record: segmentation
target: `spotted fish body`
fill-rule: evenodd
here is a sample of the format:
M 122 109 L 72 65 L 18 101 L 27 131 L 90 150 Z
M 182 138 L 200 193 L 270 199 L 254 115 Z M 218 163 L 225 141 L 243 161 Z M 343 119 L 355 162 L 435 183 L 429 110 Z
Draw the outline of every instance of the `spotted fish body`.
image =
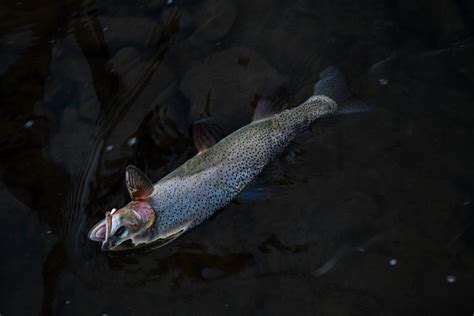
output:
M 185 231 L 199 224 L 227 204 L 241 192 L 262 170 L 277 155 L 299 134 L 318 118 L 334 113 L 337 107 L 333 100 L 325 96 L 313 96 L 300 106 L 280 113 L 267 118 L 250 123 L 231 134 L 210 148 L 200 153 L 154 185 L 154 192 L 148 201 L 157 214 L 157 219 L 147 238 L 152 240 L 163 239 Z
M 355 109 L 348 109 L 346 101 L 351 95 L 344 78 L 337 68 L 331 66 L 321 73 L 321 79 L 314 85 L 314 95 L 301 105 L 272 116 L 258 119 L 234 132 L 213 146 L 211 137 L 201 129 L 202 137 L 195 137 L 197 146 L 206 148 L 154 185 L 139 168 L 129 166 L 126 170 L 126 182 L 132 201 L 123 208 L 106 213 L 106 218 L 95 225 L 89 233 L 89 239 L 102 243 L 102 250 L 124 250 L 161 240 L 160 245 L 173 240 L 184 232 L 196 226 L 234 199 L 264 168 L 267 164 L 286 148 L 291 141 L 317 119 L 331 114 L 360 112 L 360 105 Z M 261 108 L 257 116 L 262 116 L 265 108 Z M 131 245 L 127 245 L 126 241 L 131 241 Z M 341 110 L 342 102 L 346 103 Z

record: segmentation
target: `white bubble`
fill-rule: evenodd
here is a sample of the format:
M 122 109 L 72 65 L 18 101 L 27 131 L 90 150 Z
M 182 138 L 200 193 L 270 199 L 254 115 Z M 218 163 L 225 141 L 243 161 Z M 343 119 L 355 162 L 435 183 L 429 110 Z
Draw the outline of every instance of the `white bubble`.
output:
M 104 32 L 108 31 L 108 27 L 104 27 L 103 30 Z
M 24 124 L 25 129 L 26 128 L 31 128 L 33 126 L 34 122 L 35 121 L 30 120 L 28 121 Z
M 398 260 L 394 258 L 393 258 L 389 260 L 389 264 L 390 266 L 394 266 L 398 264 Z
M 135 145 L 137 142 L 137 138 L 135 137 L 133 137 L 131 138 L 127 141 L 127 143 L 130 147 L 131 146 Z
M 463 202 L 463 205 L 470 205 L 471 203 L 471 201 L 467 201 Z
M 379 86 L 384 86 L 388 84 L 388 80 L 385 78 L 380 78 L 378 81 Z
M 71 302 L 72 301 L 66 300 L 64 303 L 67 305 L 69 305 Z
M 171 5 L 173 2 L 173 0 L 167 0 L 167 5 Z
M 456 276 L 452 275 L 448 275 L 446 278 L 446 279 L 448 283 L 452 283 L 456 282 Z
M 109 152 L 113 150 L 114 146 L 112 144 L 108 144 L 105 148 L 106 151 Z

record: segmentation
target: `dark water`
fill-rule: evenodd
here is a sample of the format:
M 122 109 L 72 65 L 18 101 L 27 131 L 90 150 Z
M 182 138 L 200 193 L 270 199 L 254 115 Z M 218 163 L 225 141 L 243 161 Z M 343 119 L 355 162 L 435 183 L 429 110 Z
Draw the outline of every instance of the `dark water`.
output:
M 20 0 L 0 3 L 0 152 L 1 286 L 0 315 L 230 315 L 472 315 L 474 311 L 474 57 L 474 4 L 470 1 L 367 1 L 361 4 L 353 1 L 194 1 L 98 1 Z M 270 191 L 271 198 L 239 201 L 228 206 L 210 220 L 164 248 L 112 256 L 101 253 L 97 244 L 87 241 L 86 231 L 108 210 L 128 202 L 122 175 L 127 164 L 139 165 L 155 181 L 195 154 L 189 124 L 208 111 L 227 134 L 250 121 L 257 100 L 272 94 L 285 106 L 294 106 L 308 97 L 321 69 L 337 63 L 350 81 L 353 92 L 373 107 L 370 113 L 324 119 L 296 141 L 262 176 L 263 189 Z

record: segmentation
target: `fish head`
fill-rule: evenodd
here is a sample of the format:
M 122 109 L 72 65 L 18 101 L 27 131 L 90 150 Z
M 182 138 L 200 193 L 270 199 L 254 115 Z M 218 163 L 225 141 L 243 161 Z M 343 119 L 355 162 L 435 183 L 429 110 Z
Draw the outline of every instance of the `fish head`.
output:
M 88 235 L 90 240 L 101 242 L 103 251 L 110 251 L 125 250 L 134 248 L 137 237 L 144 233 L 153 226 L 156 220 L 156 213 L 149 203 L 133 201 L 124 207 L 119 209 L 114 209 L 110 212 L 106 212 L 105 219 L 96 224 L 90 231 Z M 124 244 L 127 241 L 132 241 L 132 243 Z

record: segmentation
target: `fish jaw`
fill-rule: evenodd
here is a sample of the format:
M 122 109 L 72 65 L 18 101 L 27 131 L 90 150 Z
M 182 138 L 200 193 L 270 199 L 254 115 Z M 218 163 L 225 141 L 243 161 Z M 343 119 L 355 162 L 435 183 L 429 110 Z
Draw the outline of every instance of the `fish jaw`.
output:
M 132 245 L 126 246 L 122 243 L 130 239 L 133 245 L 136 238 L 145 234 L 156 223 L 156 215 L 155 211 L 148 202 L 142 201 L 133 201 L 124 207 L 118 210 L 113 209 L 111 212 L 106 212 L 105 218 L 95 225 L 90 231 L 88 235 L 89 239 L 101 243 L 101 247 L 103 251 L 107 251 L 126 250 L 135 247 Z
M 106 238 L 106 231 L 107 229 L 106 224 L 106 220 L 104 219 L 97 223 L 90 231 L 88 235 L 88 238 L 93 241 L 99 242 L 103 242 Z
M 106 250 L 109 248 L 110 248 L 111 243 L 111 239 L 112 221 L 112 217 L 111 212 L 106 212 L 105 217 L 105 222 L 106 226 L 105 231 L 105 238 L 102 244 L 102 250 Z

